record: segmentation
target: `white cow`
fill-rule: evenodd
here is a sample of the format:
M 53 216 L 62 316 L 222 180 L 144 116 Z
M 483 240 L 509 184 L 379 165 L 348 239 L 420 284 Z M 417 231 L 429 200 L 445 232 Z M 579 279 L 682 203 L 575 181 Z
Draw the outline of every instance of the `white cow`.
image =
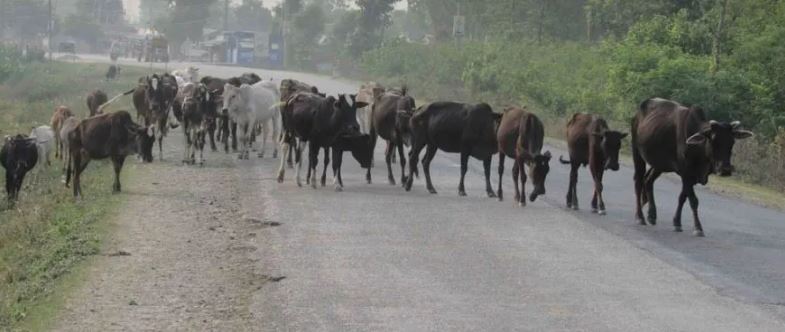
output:
M 198 83 L 200 78 L 199 77 L 199 68 L 192 66 L 182 70 L 176 70 L 171 73 L 175 78 L 177 80 L 178 88 L 182 88 L 185 84 L 190 83 Z
M 51 165 L 51 154 L 55 147 L 55 139 L 54 132 L 50 126 L 40 126 L 32 129 L 29 138 L 35 138 L 38 154 L 38 161 L 35 166 L 33 176 L 33 182 L 37 182 L 37 179 L 44 167 Z
M 259 153 L 259 157 L 263 157 L 266 149 L 268 133 L 267 123 L 271 121 L 273 129 L 273 137 L 277 138 L 279 134 L 280 113 L 278 109 L 278 95 L 276 90 L 269 88 L 267 82 L 262 81 L 252 85 L 243 84 L 242 86 L 237 87 L 227 83 L 224 88 L 223 97 L 223 109 L 238 126 L 238 137 L 241 144 L 240 159 L 248 159 L 253 143 L 251 139 L 256 126 L 263 124 L 262 131 L 262 146 Z M 277 157 L 277 144 L 274 145 L 273 157 Z
M 371 112 L 373 104 L 377 97 L 382 95 L 385 91 L 384 87 L 380 84 L 375 82 L 369 82 L 361 86 L 356 97 L 356 101 L 359 102 L 365 103 L 369 106 L 357 109 L 357 118 L 360 125 L 360 129 L 362 133 L 369 133 L 370 130 Z

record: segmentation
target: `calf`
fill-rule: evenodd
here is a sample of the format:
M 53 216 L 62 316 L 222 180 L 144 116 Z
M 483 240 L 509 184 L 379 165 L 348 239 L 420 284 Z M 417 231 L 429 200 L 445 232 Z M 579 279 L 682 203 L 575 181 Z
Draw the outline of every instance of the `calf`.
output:
M 29 138 L 23 135 L 17 135 L 15 136 L 6 136 L 1 150 L 0 148 L 0 163 L 6 171 L 6 189 L 8 201 L 12 204 L 16 201 L 21 190 L 24 178 L 29 171 L 33 169 L 38 161 L 38 152 L 35 138 Z
M 277 91 L 273 91 L 263 82 L 259 82 L 253 85 L 242 84 L 239 88 L 229 83 L 224 86 L 223 99 L 223 112 L 229 115 L 232 120 L 236 122 L 241 132 L 239 137 L 242 148 L 240 154 L 240 158 L 248 159 L 252 144 L 251 139 L 252 133 L 257 124 L 263 124 L 269 121 L 273 121 L 273 137 L 278 137 L 278 120 L 280 117 L 280 113 L 277 108 Z M 262 134 L 262 147 L 259 153 L 259 157 L 263 157 L 265 152 L 268 133 L 267 134 L 266 127 Z M 274 156 L 277 155 L 277 145 L 274 148 Z
M 43 170 L 44 166 L 51 166 L 51 153 L 54 148 L 55 144 L 54 142 L 55 136 L 54 132 L 50 126 L 40 126 L 32 129 L 29 137 L 35 139 L 38 155 L 38 161 L 34 170 L 34 177 L 33 183 L 37 182 L 37 178 Z
M 674 101 L 656 98 L 642 102 L 631 124 L 632 151 L 635 168 L 636 219 L 644 226 L 646 221 L 641 208 L 648 203 L 648 222 L 652 225 L 656 224 L 657 213 L 653 191 L 653 184 L 662 173 L 675 172 L 682 178 L 682 189 L 678 199 L 678 206 L 673 220 L 675 231 L 682 232 L 681 213 L 684 203 L 688 198 L 693 212 L 695 236 L 704 236 L 698 213 L 698 200 L 694 190 L 694 184 L 706 184 L 710 175 L 716 173 L 722 177 L 731 176 L 734 169 L 731 163 L 732 150 L 736 140 L 750 138 L 754 133 L 742 129 L 739 121 L 729 123 L 708 120 L 703 110 L 697 107 L 686 107 Z
M 169 113 L 169 108 L 172 102 L 169 101 L 170 95 L 173 91 L 171 81 L 165 84 L 161 77 L 156 74 L 148 77 L 144 77 L 140 79 L 140 83 L 133 93 L 133 103 L 137 111 L 137 120 L 143 123 L 145 128 L 151 128 L 158 141 L 159 149 L 159 158 L 163 161 L 162 143 L 167 131 L 167 125 Z
M 79 198 L 82 194 L 80 179 L 90 160 L 110 158 L 113 164 L 115 174 L 113 188 L 114 193 L 121 192 L 120 175 L 125 159 L 129 155 L 137 153 L 141 154 L 146 162 L 152 161 L 152 148 L 155 141 L 155 137 L 150 127 L 146 128 L 133 122 L 129 113 L 125 111 L 100 115 L 81 121 L 73 131 L 69 133 L 68 140 L 72 161 L 69 165 L 67 173 L 66 184 L 67 186 L 72 174 L 74 179 L 73 191 L 74 197 Z
M 496 132 L 501 115 L 494 112 L 488 104 L 483 103 L 474 105 L 451 102 L 437 102 L 425 106 L 414 114 L 410 121 L 413 140 L 409 156 L 410 172 L 405 188 L 409 192 L 413 184 L 413 177 L 417 172 L 417 164 L 421 150 L 427 146 L 426 152 L 422 162 L 428 191 L 433 194 L 437 193 L 431 181 L 430 174 L 430 164 L 439 149 L 449 153 L 460 153 L 461 165 L 461 176 L 458 190 L 459 196 L 466 196 L 464 180 L 468 165 L 468 160 L 470 156 L 483 161 L 486 181 L 486 192 L 489 197 L 495 197 L 490 181 L 490 171 L 492 156 L 498 152 Z
M 87 96 L 86 101 L 89 112 L 89 116 L 91 117 L 99 114 L 99 109 L 101 105 L 107 103 L 108 99 L 107 94 L 100 90 L 94 90 Z
M 296 179 L 298 186 L 302 186 L 300 175 L 302 163 L 301 153 L 307 143 L 309 146 L 309 169 L 314 176 L 309 181 L 312 187 L 316 189 L 316 169 L 319 150 L 328 147 L 332 149 L 333 163 L 334 187 L 336 191 L 341 191 L 343 187 L 340 171 L 342 163 L 342 155 L 344 151 L 351 151 L 363 168 L 369 168 L 372 151 L 370 147 L 369 136 L 360 133 L 356 117 L 356 111 L 358 107 L 365 107 L 364 103 L 355 102 L 355 96 L 340 95 L 337 99 L 331 96 L 327 97 L 308 92 L 300 92 L 292 96 L 282 111 L 284 127 L 284 137 L 281 141 L 281 150 L 285 155 L 289 153 L 289 144 L 296 144 L 295 150 L 297 165 L 297 175 Z M 278 183 L 283 182 L 286 158 L 281 158 L 278 176 Z
M 376 90 L 376 95 L 374 103 L 371 108 L 369 134 L 371 139 L 371 143 L 372 150 L 375 149 L 377 135 L 387 142 L 387 147 L 385 151 L 385 160 L 387 165 L 388 175 L 388 180 L 391 185 L 395 185 L 395 179 L 392 171 L 392 167 L 394 152 L 397 149 L 400 158 L 401 172 L 401 184 L 406 184 L 407 180 L 405 173 L 406 161 L 404 153 L 404 144 L 409 145 L 411 141 L 411 134 L 409 123 L 415 108 L 415 102 L 413 98 L 407 95 L 407 91 L 405 88 L 400 90 L 392 90 L 386 93 Z M 369 168 L 366 175 L 367 182 L 371 183 L 371 173 Z
M 566 134 L 569 152 L 570 160 L 565 160 L 560 157 L 560 163 L 571 165 L 569 184 L 566 199 L 566 207 L 578 210 L 578 204 L 577 191 L 578 169 L 582 166 L 588 165 L 594 182 L 594 194 L 591 202 L 592 212 L 605 216 L 606 210 L 602 195 L 603 187 L 602 181 L 605 170 L 617 171 L 619 169 L 618 156 L 622 141 L 628 134 L 609 129 L 605 120 L 598 116 L 582 113 L 578 113 L 573 115 L 566 128 Z
M 532 202 L 536 200 L 537 196 L 546 194 L 545 182 L 549 169 L 551 155 L 550 151 L 542 152 L 544 137 L 544 127 L 541 121 L 533 114 L 529 112 L 525 108 L 510 107 L 505 110 L 500 123 L 497 134 L 499 155 L 499 162 L 498 169 L 499 173 L 498 198 L 503 201 L 502 182 L 505 157 L 512 157 L 515 161 L 512 172 L 515 191 L 515 199 L 521 207 L 526 205 L 525 188 L 527 177 L 524 166 L 529 166 L 529 172 L 534 188 L 529 197 Z M 522 188 L 518 187 L 518 177 Z
M 62 127 L 63 122 L 68 118 L 74 116 L 73 112 L 69 108 L 65 106 L 58 106 L 55 110 L 51 119 L 50 123 L 51 127 L 55 132 L 59 132 Z M 55 136 L 55 158 L 62 158 L 63 150 L 63 142 L 61 141 L 59 136 Z
M 203 165 L 204 161 L 203 153 L 208 122 L 211 99 L 211 95 L 206 86 L 202 84 L 195 85 L 191 83 L 187 83 L 181 90 L 186 90 L 182 103 L 182 119 L 183 131 L 185 138 L 185 149 L 183 163 L 196 164 L 195 154 L 197 149 L 199 152 L 199 163 Z

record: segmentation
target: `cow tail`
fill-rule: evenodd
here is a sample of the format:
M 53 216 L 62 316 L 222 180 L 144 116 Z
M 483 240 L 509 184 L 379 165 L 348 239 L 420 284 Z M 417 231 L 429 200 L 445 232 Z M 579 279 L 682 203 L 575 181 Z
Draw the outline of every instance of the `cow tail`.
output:
M 568 160 L 562 159 L 565 157 L 561 156 L 559 158 L 560 163 L 566 165 L 573 163 L 570 161 L 572 160 Z
M 69 151 L 68 155 L 67 164 L 66 175 L 66 179 L 65 186 L 68 187 L 70 183 L 73 170 L 74 169 L 73 164 L 73 159 L 71 151 Z

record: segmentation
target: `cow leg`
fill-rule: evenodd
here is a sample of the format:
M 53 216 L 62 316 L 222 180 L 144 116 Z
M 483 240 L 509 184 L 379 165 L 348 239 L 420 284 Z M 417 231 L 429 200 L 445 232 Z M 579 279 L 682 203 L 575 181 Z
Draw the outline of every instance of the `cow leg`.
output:
M 387 146 L 385 152 L 385 161 L 387 165 L 388 175 L 388 183 L 393 186 L 396 184 L 392 169 L 392 158 L 394 155 L 395 144 L 391 141 L 387 141 Z M 370 175 L 370 167 L 368 171 Z
M 6 187 L 5 187 L 7 194 L 8 201 L 11 202 L 15 199 L 14 190 L 15 185 L 13 173 L 14 172 L 6 170 L 6 182 L 5 180 Z
M 634 166 L 634 186 L 636 198 L 635 217 L 640 225 L 647 225 L 642 211 L 645 175 L 646 171 L 646 163 L 637 150 L 634 140 L 634 129 L 633 131 L 632 151 Z
M 651 225 L 655 225 L 656 223 L 657 216 L 655 200 L 653 190 L 653 186 L 656 179 L 662 174 L 659 170 L 652 169 L 650 173 L 646 178 L 645 185 L 646 194 L 645 196 L 648 201 L 648 223 Z
M 207 132 L 209 136 L 210 143 L 211 149 L 213 152 L 217 151 L 217 148 L 215 140 L 215 136 L 216 126 L 215 119 L 213 119 L 209 124 L 207 128 Z
M 371 185 L 372 182 L 371 170 L 374 166 L 374 160 L 375 150 L 377 139 L 377 135 L 375 127 L 372 124 L 368 129 L 369 136 L 370 140 L 369 143 L 371 151 L 371 165 L 366 171 L 366 182 Z
M 276 138 L 280 136 L 280 130 L 281 132 L 280 123 L 278 120 L 278 116 L 274 116 L 271 121 L 272 121 L 272 126 L 273 130 L 272 135 Z M 279 153 L 278 149 L 278 145 L 274 144 L 273 145 L 273 159 L 277 158 Z
M 268 129 L 268 122 L 264 122 L 266 123 L 261 124 L 261 147 L 259 151 L 258 156 L 259 158 L 263 158 L 266 151 L 267 139 L 269 127 Z
M 486 183 L 486 192 L 489 198 L 494 198 L 497 196 L 496 195 L 493 190 L 490 177 L 491 175 L 491 170 L 492 160 L 493 156 L 492 155 L 488 157 L 483 161 Z
M 122 169 L 124 162 L 125 156 L 113 156 L 112 159 L 113 166 L 115 175 L 114 180 L 113 189 L 113 193 L 117 193 L 121 192 L 120 173 Z
M 512 176 L 514 184 L 514 201 L 518 203 L 521 199 L 521 195 L 520 191 L 519 182 L 518 182 L 520 174 L 520 170 L 519 170 L 521 166 L 517 158 L 514 158 L 514 162 L 512 170 Z
M 438 194 L 434 187 L 431 180 L 430 173 L 430 164 L 434 157 L 437 151 L 437 147 L 434 145 L 427 145 L 426 152 L 422 162 L 423 168 L 424 173 L 426 178 L 426 186 L 428 191 L 432 194 Z
M 82 197 L 81 182 L 81 174 L 86 168 L 89 162 L 89 158 L 84 151 L 79 151 L 73 156 L 74 164 L 74 184 L 73 182 L 74 190 L 74 197 L 78 199 Z
M 694 225 L 695 228 L 692 235 L 699 237 L 705 237 L 702 227 L 701 223 L 699 218 L 698 211 L 699 202 L 694 190 L 694 184 L 690 183 L 688 186 L 689 192 L 689 196 L 688 196 L 691 208 L 693 213 Z
M 343 151 L 339 151 L 338 149 L 332 149 L 333 163 L 333 172 L 334 178 L 333 183 L 334 189 L 337 193 L 343 190 L 343 185 L 340 172 L 341 171 L 342 159 Z
M 163 155 L 163 147 L 164 129 L 162 129 L 166 127 L 160 127 L 157 134 L 158 135 L 157 140 L 158 138 L 159 156 L 159 161 L 163 161 L 164 160 Z
M 236 152 L 237 150 L 237 132 L 238 126 L 236 122 L 229 120 L 230 123 L 231 135 L 232 151 Z
M 499 176 L 498 181 L 497 198 L 498 196 L 499 201 L 503 201 L 503 195 L 502 182 L 504 171 L 505 155 L 501 152 L 499 152 L 498 173 Z
M 404 145 L 402 140 L 401 139 L 397 139 L 397 141 L 395 145 L 397 149 L 400 160 L 401 172 L 401 184 L 404 185 L 407 181 L 408 180 L 405 173 L 406 164 L 406 160 L 404 154 Z M 394 160 L 395 154 L 392 155 L 393 163 L 395 162 Z
M 322 187 L 326 187 L 326 174 L 328 167 L 330 163 L 330 147 L 324 147 L 324 165 L 323 172 L 322 174 L 320 183 Z M 338 151 L 339 154 L 342 154 L 342 151 Z
M 316 141 L 312 141 L 309 145 L 309 174 L 311 187 L 316 190 L 317 186 L 317 174 L 316 169 L 318 165 L 318 156 L 320 149 Z
M 278 183 L 283 183 L 285 174 L 286 160 L 291 157 L 289 146 L 290 145 L 288 139 L 284 135 L 281 139 L 280 144 L 281 148 L 281 152 L 283 153 L 280 163 L 277 179 Z
M 683 207 L 689 195 L 689 187 L 686 181 L 682 178 L 682 189 L 679 195 L 678 200 L 677 208 L 674 216 L 673 223 L 675 232 L 682 232 L 682 226 L 681 219 Z
M 468 163 L 469 153 L 465 151 L 464 151 L 460 153 L 460 172 L 461 172 L 458 191 L 458 195 L 461 196 L 466 196 L 465 188 L 464 183 L 465 175 L 468 169 Z
M 570 175 L 568 189 L 566 199 L 566 205 L 569 210 L 571 208 L 578 211 L 579 207 L 577 196 L 577 188 L 578 172 L 580 165 L 576 163 L 571 163 Z
M 184 150 L 182 163 L 187 165 L 188 161 L 188 157 L 190 145 L 190 139 L 188 131 L 189 126 L 187 121 L 184 121 L 183 124 L 182 129 L 183 127 L 184 145 L 185 149 Z
M 592 202 L 592 210 L 600 215 L 605 215 L 606 211 L 604 201 L 602 195 L 603 189 L 603 185 L 602 181 L 604 173 L 604 169 L 600 168 L 592 172 L 594 183 L 594 198 Z
M 295 161 L 297 165 L 296 168 L 296 182 L 299 187 L 302 187 L 301 177 L 302 159 L 302 151 L 304 147 L 304 145 L 308 142 L 301 141 L 300 142 L 296 142 L 297 147 L 295 149 Z
M 409 165 L 410 171 L 406 183 L 404 187 L 406 191 L 410 191 L 413 184 L 413 180 L 416 173 L 417 175 L 417 164 L 419 160 L 419 155 L 421 151 L 424 146 L 420 140 L 416 140 L 412 147 L 409 153 Z
M 525 189 L 525 185 L 527 180 L 527 176 L 525 170 L 525 163 L 523 159 L 522 158 L 518 158 L 518 162 L 519 166 L 518 168 L 521 186 L 521 192 L 519 202 L 519 206 L 524 207 L 526 206 Z
M 230 135 L 231 133 L 229 128 L 230 126 L 230 121 L 226 115 L 222 116 L 222 123 L 221 127 L 222 135 L 221 135 L 224 146 L 225 153 L 229 153 L 230 151 Z

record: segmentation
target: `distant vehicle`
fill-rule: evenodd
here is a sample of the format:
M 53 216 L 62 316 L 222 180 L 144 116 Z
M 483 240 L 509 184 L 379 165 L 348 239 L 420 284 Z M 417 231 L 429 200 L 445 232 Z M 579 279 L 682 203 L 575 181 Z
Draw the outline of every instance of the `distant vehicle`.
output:
M 60 42 L 58 45 L 58 52 L 61 53 L 66 53 L 75 54 L 76 48 L 76 44 L 73 42 Z

